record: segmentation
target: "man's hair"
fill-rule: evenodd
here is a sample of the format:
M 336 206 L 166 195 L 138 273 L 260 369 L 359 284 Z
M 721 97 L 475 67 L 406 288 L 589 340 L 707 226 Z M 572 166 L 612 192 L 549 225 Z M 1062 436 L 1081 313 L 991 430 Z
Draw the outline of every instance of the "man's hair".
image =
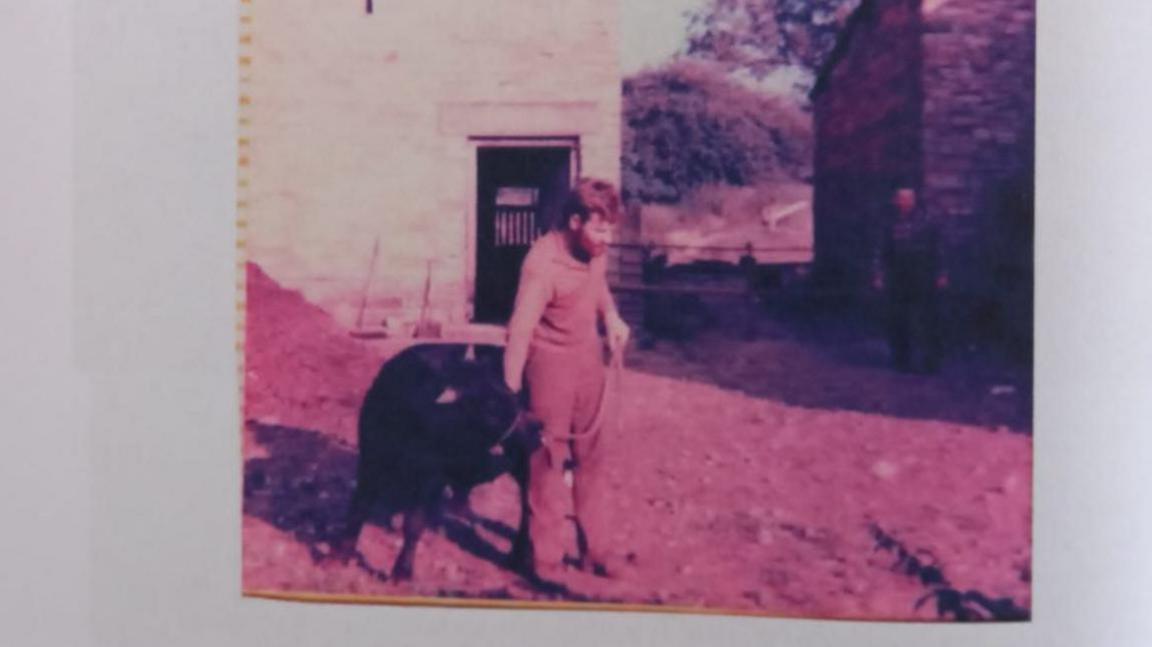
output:
M 919 184 L 913 176 L 901 174 L 891 178 L 888 184 L 890 196 L 895 196 L 899 191 L 906 190 L 911 190 L 919 194 Z
M 620 216 L 621 202 L 616 187 L 608 181 L 592 178 L 582 178 L 570 189 L 562 207 L 560 218 L 556 224 L 558 229 L 566 228 L 572 215 L 580 216 L 581 222 L 587 222 L 594 213 L 598 213 L 606 221 L 612 224 L 617 223 Z

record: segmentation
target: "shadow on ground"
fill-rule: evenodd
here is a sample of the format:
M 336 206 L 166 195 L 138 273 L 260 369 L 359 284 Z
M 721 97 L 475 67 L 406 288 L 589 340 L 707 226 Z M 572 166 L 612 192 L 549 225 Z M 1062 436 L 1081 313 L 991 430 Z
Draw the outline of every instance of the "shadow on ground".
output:
M 813 315 L 784 317 L 764 315 L 757 319 L 752 337 L 746 327 L 718 324 L 702 329 L 687 339 L 657 339 L 651 347 L 631 351 L 627 362 L 632 369 L 657 375 L 702 382 L 793 406 L 825 410 L 845 410 L 911 419 L 932 420 L 1031 433 L 1031 372 L 985 351 L 953 348 L 938 375 L 902 373 L 889 368 L 886 342 L 868 322 L 845 321 L 842 317 Z
M 357 454 L 355 448 L 336 441 L 321 432 L 249 421 L 247 425 L 255 442 L 262 448 L 264 456 L 249 459 L 244 463 L 243 497 L 243 513 L 260 519 L 289 534 L 308 548 L 314 561 L 323 560 L 331 543 L 340 535 L 356 481 Z M 516 531 L 507 524 L 469 512 L 436 518 L 432 528 L 466 552 L 517 576 L 506 565 L 508 554 L 481 536 L 477 530 L 482 529 L 511 543 Z M 540 592 L 577 600 L 585 598 L 551 582 L 527 580 Z M 398 516 L 395 530 L 388 510 L 380 509 L 369 521 L 399 535 Z M 378 579 L 387 579 L 387 575 L 361 558 L 356 563 Z M 483 597 L 507 597 L 507 592 L 496 590 Z M 469 592 L 468 597 L 477 597 L 476 593 Z

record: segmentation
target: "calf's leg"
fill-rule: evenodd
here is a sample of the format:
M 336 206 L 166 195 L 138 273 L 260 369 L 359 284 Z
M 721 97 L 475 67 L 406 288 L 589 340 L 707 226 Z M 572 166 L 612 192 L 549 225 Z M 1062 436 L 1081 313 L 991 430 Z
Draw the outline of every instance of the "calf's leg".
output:
M 511 458 L 510 472 L 517 484 L 519 491 L 520 513 L 519 522 L 507 563 L 508 567 L 514 571 L 528 575 L 534 566 L 533 547 L 529 530 L 530 505 L 529 500 L 529 477 L 528 452 L 523 449 L 517 448 Z
M 394 580 L 408 580 L 412 578 L 414 570 L 413 565 L 417 546 L 422 535 L 428 526 L 440 504 L 440 499 L 444 492 L 445 484 L 443 478 L 419 478 L 419 485 L 412 506 L 405 514 L 402 527 L 403 541 L 401 549 L 393 565 L 392 576 Z
M 383 486 L 382 479 L 375 470 L 362 470 L 357 479 L 357 484 L 349 508 L 341 534 L 334 543 L 334 556 L 342 562 L 347 563 L 354 553 L 359 535 L 365 522 L 382 496 Z
M 421 506 L 407 512 L 404 517 L 403 526 L 403 542 L 401 550 L 394 563 L 392 570 L 392 579 L 397 581 L 410 580 L 413 575 L 413 565 L 417 545 L 427 525 L 428 517 L 428 510 Z

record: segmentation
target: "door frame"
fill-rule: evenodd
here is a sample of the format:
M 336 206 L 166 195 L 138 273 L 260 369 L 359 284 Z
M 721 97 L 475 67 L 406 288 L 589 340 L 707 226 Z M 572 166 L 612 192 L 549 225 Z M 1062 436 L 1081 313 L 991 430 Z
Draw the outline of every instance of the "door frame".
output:
M 468 141 L 469 159 L 471 167 L 468 173 L 469 188 L 467 192 L 468 198 L 468 205 L 465 211 L 465 237 L 466 241 L 464 295 L 466 321 L 475 323 L 476 283 L 478 267 L 478 257 L 476 224 L 478 220 L 477 205 L 479 198 L 479 185 L 478 170 L 480 150 L 486 148 L 566 148 L 569 152 L 569 183 L 574 184 L 581 174 L 581 142 L 579 136 L 538 136 L 491 137 L 487 136 L 470 137 Z

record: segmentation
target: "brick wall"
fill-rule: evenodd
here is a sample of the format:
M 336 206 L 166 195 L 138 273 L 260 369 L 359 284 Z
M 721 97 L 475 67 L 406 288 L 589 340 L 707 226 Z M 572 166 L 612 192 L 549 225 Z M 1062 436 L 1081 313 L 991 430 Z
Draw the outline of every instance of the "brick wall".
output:
M 522 0 L 377 2 L 374 15 L 366 15 L 359 0 L 254 0 L 251 11 L 251 65 L 241 69 L 250 103 L 242 109 L 242 134 L 248 145 L 248 255 L 274 278 L 325 308 L 346 326 L 355 322 L 374 244 L 380 246 L 370 292 L 369 319 L 412 319 L 419 309 L 429 259 L 433 265 L 432 316 L 451 323 L 466 320 L 472 287 L 475 153 L 469 136 L 579 137 L 582 172 L 617 180 L 619 160 L 620 77 L 617 65 L 617 0 L 573 0 L 558 4 Z

